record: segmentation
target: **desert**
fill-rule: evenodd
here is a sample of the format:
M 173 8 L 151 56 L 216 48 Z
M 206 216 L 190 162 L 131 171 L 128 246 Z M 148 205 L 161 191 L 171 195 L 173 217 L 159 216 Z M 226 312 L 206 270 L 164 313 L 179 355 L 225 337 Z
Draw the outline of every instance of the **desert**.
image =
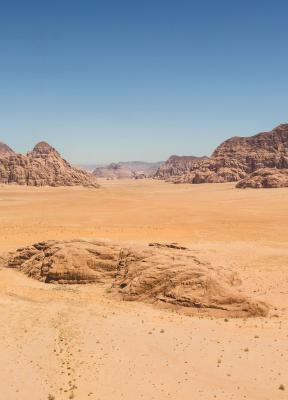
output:
M 288 68 L 288 1 L 282 1 L 166 0 L 54 1 L 1 1 L 0 11 L 0 400 L 288 400 L 288 122 L 287 118 Z
M 0 273 L 1 325 L 1 366 L 2 398 L 6 400 L 47 399 L 139 399 L 143 398 L 212 399 L 285 399 L 287 387 L 287 334 L 288 320 L 287 297 L 288 290 L 287 271 L 288 256 L 287 243 L 288 234 L 287 189 L 236 190 L 234 183 L 191 185 L 182 184 L 176 185 L 157 180 L 99 180 L 100 187 L 96 189 L 80 187 L 36 187 L 1 185 L 0 194 L 1 236 L 0 240 L 1 268 Z M 267 315 L 220 315 L 198 308 L 191 316 L 186 308 L 167 303 L 160 305 L 143 298 L 131 299 L 123 298 L 104 276 L 112 276 L 106 268 L 98 283 L 74 284 L 46 283 L 18 269 L 4 266 L 6 259 L 34 244 L 52 240 L 58 243 L 75 241 L 104 243 L 110 248 L 146 248 L 150 242 L 155 244 L 149 250 L 155 252 L 172 243 L 177 248 L 163 251 L 179 252 L 178 247 L 188 248 L 195 260 L 236 273 L 241 282 L 236 288 L 239 295 L 265 305 L 269 311 Z

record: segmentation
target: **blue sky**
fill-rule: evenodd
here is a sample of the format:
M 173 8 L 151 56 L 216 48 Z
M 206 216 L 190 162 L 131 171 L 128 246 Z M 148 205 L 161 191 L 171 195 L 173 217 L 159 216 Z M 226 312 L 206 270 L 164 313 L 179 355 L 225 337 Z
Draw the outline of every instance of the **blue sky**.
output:
M 224 139 L 237 135 L 247 136 L 288 121 L 288 21 L 288 1 L 244 0 L 216 0 L 196 1 L 177 0 L 132 1 L 124 0 L 14 1 L 0 2 L 0 139 L 19 152 L 26 152 L 38 141 L 45 140 L 61 151 L 65 157 L 75 163 L 106 162 L 122 160 L 162 160 L 173 154 L 199 155 L 208 154 Z

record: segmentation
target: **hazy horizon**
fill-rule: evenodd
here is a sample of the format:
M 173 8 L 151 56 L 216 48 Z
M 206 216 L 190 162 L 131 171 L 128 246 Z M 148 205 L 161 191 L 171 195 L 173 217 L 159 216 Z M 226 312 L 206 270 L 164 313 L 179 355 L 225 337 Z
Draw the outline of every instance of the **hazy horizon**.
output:
M 45 140 L 58 150 L 68 160 L 74 164 L 105 164 L 115 161 L 164 161 L 172 154 L 201 156 L 210 154 L 223 141 L 232 136 L 248 136 L 271 129 L 287 120 L 288 81 L 287 77 L 288 57 L 286 50 L 288 34 L 287 20 L 288 4 L 284 1 L 246 1 L 238 2 L 209 0 L 204 3 L 189 1 L 147 1 L 141 4 L 130 1 L 66 1 L 41 3 L 34 1 L 22 2 L 18 0 L 1 5 L 0 22 L 0 47 L 1 51 L 0 72 L 0 139 L 16 151 L 24 153 L 32 149 L 37 142 Z
M 170 157 L 174 155 L 181 156 L 207 156 L 209 157 L 216 148 L 218 146 L 224 141 L 228 139 L 233 136 L 251 136 L 263 132 L 271 130 L 277 126 L 275 125 L 269 129 L 265 129 L 246 135 L 231 135 L 224 138 L 221 142 L 217 143 L 210 153 L 202 154 L 197 154 L 196 152 L 176 153 L 170 152 L 166 158 L 158 159 L 139 159 L 131 157 L 132 158 L 122 159 L 117 158 L 111 159 L 107 158 L 106 160 L 102 160 L 101 157 L 97 159 L 91 159 L 76 161 L 69 159 L 69 151 L 66 150 L 70 147 L 68 143 L 67 147 L 65 151 L 65 144 L 62 149 L 56 146 L 48 140 L 44 140 L 57 150 L 65 159 L 75 165 L 83 166 L 87 167 L 92 166 L 100 167 L 105 166 L 112 163 L 131 162 L 142 162 L 151 163 L 164 162 Z M 20 151 L 14 147 L 9 143 L 0 137 L 0 143 L 3 143 L 9 146 L 14 151 L 17 153 L 25 154 L 32 150 L 36 144 L 43 140 L 41 139 L 37 141 L 29 148 L 25 147 Z

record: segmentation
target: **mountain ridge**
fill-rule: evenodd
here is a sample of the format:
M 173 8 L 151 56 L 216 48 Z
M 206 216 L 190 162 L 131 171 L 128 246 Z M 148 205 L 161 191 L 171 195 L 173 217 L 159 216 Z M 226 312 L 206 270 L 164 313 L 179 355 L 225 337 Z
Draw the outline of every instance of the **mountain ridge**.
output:
M 36 144 L 33 150 L 24 155 L 11 152 L 0 154 L 0 183 L 5 184 L 14 184 L 32 186 L 74 186 L 97 187 L 99 186 L 94 176 L 83 170 L 73 167 L 64 159 L 63 159 L 58 151 L 46 142 L 43 141 Z M 1 148 L 10 149 L 8 145 L 3 144 Z
M 239 181 L 260 168 L 277 168 L 279 169 L 288 168 L 288 124 L 285 123 L 278 126 L 270 131 L 259 133 L 255 135 L 246 137 L 236 136 L 230 138 L 221 143 L 214 151 L 211 156 L 203 159 L 196 159 L 186 166 L 182 163 L 181 168 L 175 168 L 175 161 L 171 168 L 171 160 L 170 157 L 155 175 L 154 178 L 163 179 L 176 183 L 190 183 L 194 184 L 203 183 L 214 183 L 235 182 Z M 169 171 L 165 174 L 161 174 L 161 169 Z

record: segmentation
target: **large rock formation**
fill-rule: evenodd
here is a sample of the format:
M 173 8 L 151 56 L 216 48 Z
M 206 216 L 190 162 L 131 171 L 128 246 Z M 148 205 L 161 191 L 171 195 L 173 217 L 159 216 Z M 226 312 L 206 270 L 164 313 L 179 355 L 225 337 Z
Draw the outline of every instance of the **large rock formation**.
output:
M 21 185 L 36 186 L 77 186 L 98 187 L 96 178 L 87 172 L 73 167 L 66 161 L 61 156 L 55 149 L 45 142 L 40 142 L 35 146 L 33 150 L 25 155 L 12 153 L 3 155 L 0 152 L 0 183 L 12 183 Z
M 154 177 L 160 179 L 168 179 L 172 177 L 177 177 L 185 175 L 198 166 L 199 163 L 208 157 L 181 156 L 173 155 L 164 163 L 160 167 L 155 173 Z
M 188 167 L 188 171 L 181 173 L 170 169 L 170 173 L 162 177 L 177 183 L 217 183 L 239 181 L 260 168 L 274 168 L 283 169 L 288 168 L 288 124 L 283 124 L 269 132 L 260 133 L 254 136 L 248 137 L 234 137 L 225 141 L 215 150 L 210 158 L 196 161 Z M 166 164 L 161 168 L 165 169 L 170 163 L 169 159 Z M 158 171 L 155 177 L 162 178 Z
M 266 168 L 262 168 L 257 170 L 240 181 L 236 185 L 237 188 L 279 188 L 288 187 L 288 169 Z
M 236 286 L 240 284 L 238 276 L 229 268 L 217 267 L 202 261 L 194 255 L 193 251 L 175 244 L 167 245 L 153 243 L 148 246 L 129 245 L 123 246 L 116 244 L 97 241 L 71 240 L 73 241 L 51 241 L 39 243 L 19 250 L 8 256 L 2 266 L 18 269 L 31 277 L 47 283 L 107 283 L 115 296 L 125 300 L 138 300 L 184 308 L 192 312 L 197 310 L 211 315 L 228 316 L 265 316 L 268 312 L 268 308 L 264 303 L 253 300 L 240 293 Z
M 93 171 L 94 175 L 99 178 L 112 179 L 139 179 L 153 177 L 155 173 L 162 163 L 163 162 L 154 162 L 156 163 L 150 162 L 134 161 L 126 162 L 112 163 L 106 166 L 98 167 Z

